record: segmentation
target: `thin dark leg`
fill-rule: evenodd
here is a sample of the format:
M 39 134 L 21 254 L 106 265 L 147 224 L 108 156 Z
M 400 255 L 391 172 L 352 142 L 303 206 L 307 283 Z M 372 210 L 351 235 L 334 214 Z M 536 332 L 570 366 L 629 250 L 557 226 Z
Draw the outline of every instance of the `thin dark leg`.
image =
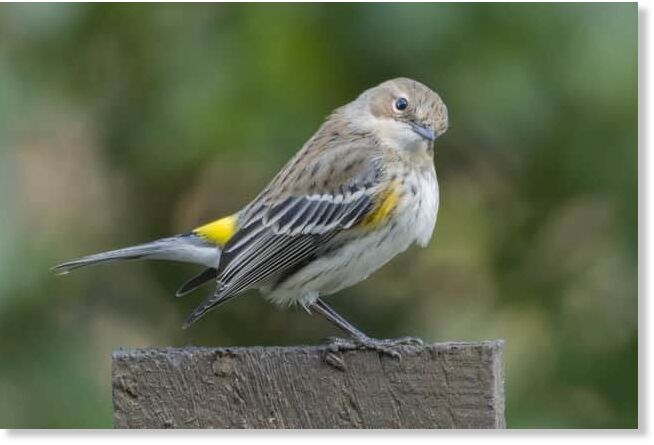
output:
M 322 316 L 331 323 L 343 331 L 351 337 L 357 339 L 366 339 L 369 337 L 354 326 L 345 319 L 323 301 L 319 298 L 309 305 L 308 308 Z
M 350 336 L 352 340 L 337 338 L 330 338 L 330 348 L 331 352 L 350 350 L 362 348 L 372 349 L 394 357 L 399 357 L 400 355 L 394 348 L 401 345 L 414 344 L 423 344 L 420 339 L 409 337 L 387 340 L 380 340 L 371 338 L 355 327 L 341 316 L 323 301 L 318 298 L 308 306 L 308 309 L 317 313 Z

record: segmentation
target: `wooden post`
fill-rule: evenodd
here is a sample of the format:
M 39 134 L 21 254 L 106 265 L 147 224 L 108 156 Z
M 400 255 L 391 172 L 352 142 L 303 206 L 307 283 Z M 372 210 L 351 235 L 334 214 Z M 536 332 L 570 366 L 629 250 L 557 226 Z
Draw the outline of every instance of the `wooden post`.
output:
M 470 343 L 449 343 L 401 347 L 402 361 L 367 349 L 338 353 L 342 367 L 325 362 L 325 347 L 292 347 L 121 349 L 114 352 L 112 372 L 114 423 L 116 428 L 504 428 L 504 387 L 502 367 L 502 340 Z

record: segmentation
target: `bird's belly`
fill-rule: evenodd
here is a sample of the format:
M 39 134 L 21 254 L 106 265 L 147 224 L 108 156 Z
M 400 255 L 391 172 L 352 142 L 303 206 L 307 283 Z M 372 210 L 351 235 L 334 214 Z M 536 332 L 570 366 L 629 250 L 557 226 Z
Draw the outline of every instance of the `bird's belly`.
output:
M 434 168 L 416 174 L 418 189 L 418 199 L 414 201 L 414 220 L 413 220 L 416 243 L 423 247 L 427 245 L 433 233 L 436 222 L 439 205 L 439 188 Z
M 317 297 L 331 294 L 362 281 L 398 254 L 404 251 L 414 242 L 424 246 L 429 241 L 435 225 L 438 205 L 438 190 L 435 175 L 429 175 L 425 178 L 413 177 L 406 181 L 407 190 L 405 199 L 399 204 L 390 220 L 381 227 L 364 233 L 343 233 L 332 240 L 332 245 L 318 258 L 282 281 L 266 296 L 276 304 L 287 305 L 299 302 L 307 304 Z M 415 194 L 411 190 L 412 186 L 416 189 Z M 423 179 L 414 182 L 413 179 Z

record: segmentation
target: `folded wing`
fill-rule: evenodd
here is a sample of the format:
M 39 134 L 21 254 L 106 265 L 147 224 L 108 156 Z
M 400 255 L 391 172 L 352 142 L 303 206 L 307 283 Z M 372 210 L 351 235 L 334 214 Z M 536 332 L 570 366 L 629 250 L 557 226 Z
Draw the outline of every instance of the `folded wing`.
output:
M 208 311 L 229 300 L 243 291 L 263 281 L 287 270 L 315 255 L 319 249 L 340 231 L 351 228 L 364 218 L 375 207 L 375 198 L 379 193 L 381 185 L 381 171 L 362 164 L 346 183 L 342 183 L 332 191 L 299 195 L 292 192 L 276 198 L 266 195 L 266 191 L 242 213 L 244 219 L 240 223 L 240 228 L 225 246 L 218 270 L 218 286 L 214 295 L 209 298 L 188 317 L 185 327 L 190 325 Z

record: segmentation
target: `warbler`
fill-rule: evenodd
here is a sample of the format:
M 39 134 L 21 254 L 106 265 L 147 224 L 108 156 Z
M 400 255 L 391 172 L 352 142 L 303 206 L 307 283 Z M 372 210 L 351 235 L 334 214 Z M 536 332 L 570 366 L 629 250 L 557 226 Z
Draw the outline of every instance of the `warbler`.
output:
M 176 294 L 182 296 L 208 281 L 216 280 L 215 291 L 189 315 L 183 327 L 188 327 L 205 314 L 250 289 L 258 289 L 270 302 L 283 306 L 301 305 L 309 312 L 321 315 L 348 335 L 349 339 L 337 341 L 337 347 L 348 348 L 362 347 L 387 352 L 398 342 L 371 338 L 359 330 L 325 303 L 323 298 L 366 279 L 373 272 L 414 243 L 424 247 L 429 241 L 436 223 L 439 200 L 439 191 L 434 162 L 434 141 L 448 129 L 448 111 L 440 96 L 423 84 L 407 78 L 397 78 L 368 89 L 352 102 L 335 110 L 315 133 L 252 202 L 233 214 L 201 226 L 187 233 L 139 245 L 83 257 L 53 267 L 54 272 L 64 274 L 87 265 L 122 260 L 149 259 L 197 263 L 207 268 L 184 284 Z

